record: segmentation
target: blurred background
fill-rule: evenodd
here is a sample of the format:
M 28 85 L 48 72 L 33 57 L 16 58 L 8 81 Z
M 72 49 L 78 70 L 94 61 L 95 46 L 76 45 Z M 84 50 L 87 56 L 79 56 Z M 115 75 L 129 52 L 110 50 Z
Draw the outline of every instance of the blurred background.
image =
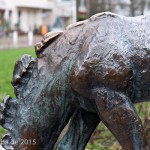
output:
M 77 21 L 83 20 L 97 13 L 105 11 L 110 11 L 119 14 L 127 16 L 135 16 L 145 14 L 150 12 L 150 0 L 29 0 L 0 0 L 0 49 L 3 49 L 15 47 L 24 47 L 33 45 L 34 41 L 38 41 L 41 35 L 43 35 L 47 32 L 52 31 L 57 31 L 64 30 L 66 26 Z M 7 42 L 5 42 L 6 40 L 7 38 Z
M 53 31 L 57 31 L 64 30 L 66 26 L 72 23 L 86 19 L 95 14 L 105 11 L 110 11 L 119 14 L 127 16 L 135 16 L 148 13 L 150 12 L 150 0 L 29 0 L 0 0 L 0 49 L 3 49 L 15 47 L 21 47 L 32 46 L 34 42 L 39 40 L 40 36 L 45 34 L 46 32 Z
M 68 25 L 77 21 L 81 21 L 88 18 L 93 15 L 101 12 L 108 11 L 127 16 L 136 16 L 145 14 L 150 13 L 150 0 L 0 0 L 0 103 L 5 95 L 10 95 L 14 97 L 13 89 L 11 85 L 11 81 L 13 69 L 15 63 L 22 55 L 26 53 L 31 55 L 35 57 L 34 49 L 33 45 L 41 40 L 43 35 L 51 31 L 61 31 L 65 29 Z M 92 136 L 85 150 L 122 150 L 119 144 L 111 133 L 107 129 L 101 122 L 95 131 Z M 145 103 L 136 105 L 136 108 L 143 122 L 145 133 L 147 138 L 150 143 L 150 104 Z M 0 137 L 6 132 L 4 129 L 0 128 Z

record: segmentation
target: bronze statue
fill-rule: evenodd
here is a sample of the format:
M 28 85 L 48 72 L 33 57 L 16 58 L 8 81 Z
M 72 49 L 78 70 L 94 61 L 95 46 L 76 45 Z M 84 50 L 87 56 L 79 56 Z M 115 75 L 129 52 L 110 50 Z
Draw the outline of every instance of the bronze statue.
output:
M 85 147 L 93 131 L 101 120 L 113 134 L 122 146 L 124 150 L 148 150 L 150 149 L 145 138 L 141 121 L 134 107 L 134 103 L 150 101 L 150 15 L 146 15 L 137 17 L 125 17 L 106 12 L 95 15 L 87 20 L 69 26 L 64 32 L 52 33 L 48 33 L 35 47 L 37 58 L 35 59 L 28 55 L 25 55 L 16 63 L 12 83 L 15 89 L 16 99 L 12 100 L 10 97 L 6 97 L 1 107 L 3 113 L 1 121 L 2 126 L 8 130 L 8 135 L 4 136 L 3 141 L 3 145 L 7 150 L 13 146 L 15 150 L 52 150 L 61 132 L 71 118 L 69 129 L 57 147 L 57 150 L 83 150 Z

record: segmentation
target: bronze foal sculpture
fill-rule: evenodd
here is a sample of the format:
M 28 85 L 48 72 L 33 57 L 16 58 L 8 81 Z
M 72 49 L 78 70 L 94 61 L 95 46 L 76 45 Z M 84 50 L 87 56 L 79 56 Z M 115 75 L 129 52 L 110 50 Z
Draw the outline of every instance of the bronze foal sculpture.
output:
M 15 150 L 52 150 L 61 132 L 71 118 L 69 129 L 57 147 L 57 150 L 83 150 L 88 142 L 89 138 L 100 121 L 104 123 L 113 134 L 122 146 L 124 150 L 150 150 L 145 138 L 141 121 L 134 107 L 134 103 L 150 101 L 150 15 L 135 17 L 125 17 L 106 12 L 95 15 L 87 20 L 69 26 L 64 32 L 54 33 L 48 33 L 35 47 L 37 58 L 35 59 L 28 55 L 25 55 L 16 63 L 12 83 L 15 89 L 16 99 L 12 99 L 7 96 L 1 106 L 2 114 L 1 123 L 4 128 L 8 130 L 8 134 L 3 137 L 3 145 L 7 150 L 13 146 Z

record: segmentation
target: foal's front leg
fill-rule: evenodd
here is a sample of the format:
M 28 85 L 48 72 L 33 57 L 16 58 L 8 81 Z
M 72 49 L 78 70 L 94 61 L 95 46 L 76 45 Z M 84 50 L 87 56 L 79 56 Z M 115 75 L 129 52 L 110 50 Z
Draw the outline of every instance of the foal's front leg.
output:
M 95 102 L 97 107 L 97 111 L 101 119 L 108 128 L 114 135 L 120 143 L 124 149 L 125 150 L 148 150 L 150 149 L 145 138 L 144 132 L 143 128 L 142 123 L 133 105 L 128 97 L 123 93 L 109 90 L 110 89 L 102 88 L 104 89 L 100 88 L 98 89 L 94 89 L 92 92 L 91 97 L 95 99 Z
M 91 113 L 86 111 L 82 109 L 78 109 L 74 114 L 71 119 L 71 121 L 67 132 L 61 141 L 58 145 L 57 150 L 84 150 L 87 143 L 91 135 L 100 121 L 99 116 L 95 113 Z

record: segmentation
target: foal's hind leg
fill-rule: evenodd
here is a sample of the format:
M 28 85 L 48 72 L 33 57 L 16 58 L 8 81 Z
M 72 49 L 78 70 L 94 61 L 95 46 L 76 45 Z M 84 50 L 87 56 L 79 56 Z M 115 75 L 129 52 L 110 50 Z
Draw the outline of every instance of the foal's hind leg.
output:
M 107 89 L 96 89 L 94 90 L 93 90 L 91 95 L 95 100 L 97 108 L 98 113 L 101 119 L 108 128 L 114 135 L 120 143 L 125 150 L 149 150 L 144 134 L 143 127 L 140 119 L 133 105 L 128 97 L 124 94 L 120 92 L 111 91 Z
M 85 147 L 91 135 L 96 127 L 100 121 L 99 116 L 95 113 L 91 113 L 86 111 L 82 109 L 78 109 L 72 117 L 69 127 L 67 132 L 60 143 L 59 144 L 57 148 L 57 150 L 84 150 Z

